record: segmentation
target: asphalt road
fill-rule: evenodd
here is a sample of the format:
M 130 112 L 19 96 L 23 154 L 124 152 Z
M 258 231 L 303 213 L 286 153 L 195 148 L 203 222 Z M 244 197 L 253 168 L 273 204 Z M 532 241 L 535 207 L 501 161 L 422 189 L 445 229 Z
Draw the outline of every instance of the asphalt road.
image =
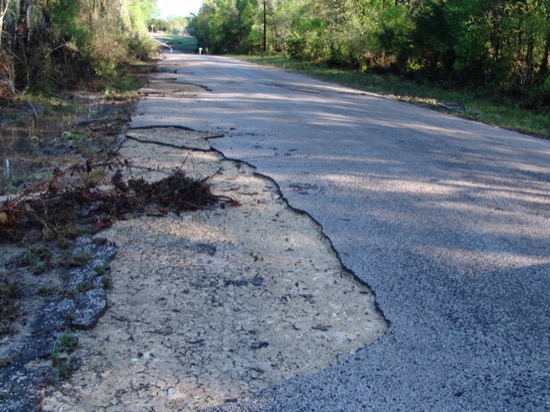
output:
M 292 207 L 305 211 L 320 223 L 345 266 L 373 289 L 380 309 L 391 326 L 387 334 L 374 344 L 352 355 L 347 361 L 314 375 L 290 380 L 262 393 L 259 397 L 224 406 L 223 410 L 340 411 L 415 411 L 550 411 L 550 141 L 537 139 L 377 96 L 221 57 L 171 54 L 162 64 L 171 70 L 162 76 L 206 87 L 195 96 L 150 98 L 140 106 L 131 126 L 178 125 L 226 136 L 210 143 L 229 158 L 241 159 L 257 167 L 258 172 L 275 180 Z

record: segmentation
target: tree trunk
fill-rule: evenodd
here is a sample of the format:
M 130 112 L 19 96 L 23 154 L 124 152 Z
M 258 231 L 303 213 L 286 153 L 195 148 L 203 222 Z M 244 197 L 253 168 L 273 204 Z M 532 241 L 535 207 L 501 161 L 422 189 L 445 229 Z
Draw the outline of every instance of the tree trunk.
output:
M 18 41 L 23 38 L 25 42 L 30 42 L 31 30 L 31 24 L 30 17 L 32 4 L 32 0 L 21 0 L 20 5 L 17 23 L 17 33 Z
M 262 40 L 262 44 L 264 52 L 267 50 L 267 0 L 264 0 L 264 31 Z
M 9 6 L 9 0 L 1 0 L 0 7 L 0 45 L 2 44 L 3 32 L 4 18 L 8 10 Z
M 13 43 L 13 49 L 17 57 L 15 70 L 16 74 L 16 86 L 19 88 L 24 88 L 30 84 L 30 75 L 27 58 L 27 46 L 31 38 L 31 23 L 30 16 L 31 12 L 32 0 L 22 0 L 16 4 L 15 27 Z
M 539 74 L 541 78 L 543 78 L 548 74 L 549 70 L 550 47 L 550 30 L 547 34 L 544 51 L 539 70 Z
M 538 7 L 545 7 L 546 13 L 546 36 L 543 54 L 539 69 L 539 75 L 544 81 L 544 77 L 548 75 L 550 69 L 549 65 L 550 51 L 550 6 L 545 0 L 541 0 Z

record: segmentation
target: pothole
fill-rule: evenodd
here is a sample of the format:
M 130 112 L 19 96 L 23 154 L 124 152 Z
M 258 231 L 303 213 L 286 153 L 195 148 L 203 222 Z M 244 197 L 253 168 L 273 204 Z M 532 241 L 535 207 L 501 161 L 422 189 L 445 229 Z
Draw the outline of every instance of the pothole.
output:
M 148 95 L 186 95 L 193 96 L 211 91 L 207 87 L 188 83 L 180 83 L 177 78 L 165 77 L 149 78 L 148 85 L 140 90 L 141 93 Z

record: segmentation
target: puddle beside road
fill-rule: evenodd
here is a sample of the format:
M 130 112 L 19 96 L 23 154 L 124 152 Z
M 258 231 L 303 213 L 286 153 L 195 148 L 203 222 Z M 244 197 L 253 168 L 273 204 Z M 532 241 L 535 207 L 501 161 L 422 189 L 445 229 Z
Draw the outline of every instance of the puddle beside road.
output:
M 39 112 L 38 120 L 34 115 L 23 118 L 14 119 L 12 123 L 0 127 L 0 195 L 16 190 L 20 183 L 25 180 L 32 181 L 32 175 L 49 163 L 49 159 L 43 156 L 43 149 L 44 141 L 61 136 L 64 130 L 69 129 L 77 113 L 76 109 L 71 107 Z
M 31 115 L 11 119 L 0 124 L 0 196 L 20 192 L 23 184 L 31 184 L 42 179 L 56 167 L 62 170 L 69 164 L 80 158 L 97 158 L 106 154 L 110 147 L 113 147 L 129 117 L 128 106 L 116 100 L 109 99 L 104 96 L 94 97 L 79 95 L 57 104 L 51 104 L 38 112 L 38 117 Z

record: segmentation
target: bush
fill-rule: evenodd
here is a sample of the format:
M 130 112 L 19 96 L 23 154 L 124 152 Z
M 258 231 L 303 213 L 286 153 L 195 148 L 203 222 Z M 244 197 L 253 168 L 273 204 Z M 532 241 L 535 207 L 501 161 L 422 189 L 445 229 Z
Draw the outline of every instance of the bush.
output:
M 547 75 L 545 79 L 538 85 L 533 86 L 529 91 L 527 101 L 530 108 L 541 110 L 547 110 L 550 106 L 550 75 Z
M 60 88 L 72 87 L 81 82 L 89 82 L 95 75 L 112 76 L 120 64 L 137 59 L 148 59 L 156 49 L 147 34 L 146 20 L 152 11 L 153 0 L 135 0 L 130 2 L 97 2 L 66 0 L 50 0 L 46 2 L 17 2 L 17 7 L 12 2 L 10 11 L 2 22 L 2 32 L 4 49 L 0 57 L 0 99 L 7 98 L 12 94 L 14 85 L 18 90 L 30 89 L 48 93 Z

